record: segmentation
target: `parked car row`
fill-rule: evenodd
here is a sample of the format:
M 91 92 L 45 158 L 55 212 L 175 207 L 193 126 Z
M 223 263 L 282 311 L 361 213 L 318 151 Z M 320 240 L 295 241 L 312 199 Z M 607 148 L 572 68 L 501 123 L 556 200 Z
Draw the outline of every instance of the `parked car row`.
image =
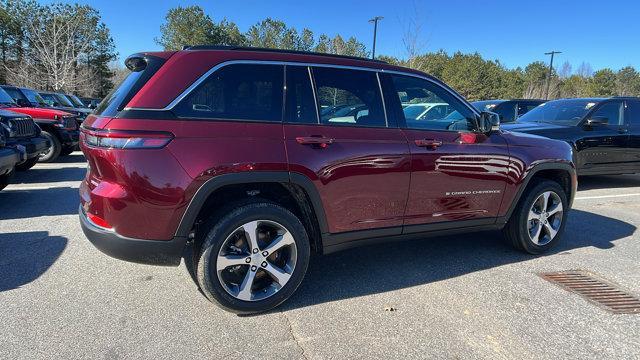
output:
M 53 162 L 61 156 L 65 156 L 77 149 L 79 138 L 79 125 L 91 111 L 77 98 L 73 96 L 47 92 L 40 92 L 30 89 L 6 85 L 0 85 L 0 189 L 6 187 L 10 178 L 15 171 L 26 171 L 32 167 L 38 162 Z

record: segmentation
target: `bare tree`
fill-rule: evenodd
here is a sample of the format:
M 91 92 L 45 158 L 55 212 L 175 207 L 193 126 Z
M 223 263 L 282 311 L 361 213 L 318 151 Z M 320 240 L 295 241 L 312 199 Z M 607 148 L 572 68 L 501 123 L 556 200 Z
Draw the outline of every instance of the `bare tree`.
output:
M 404 31 L 402 40 L 407 56 L 406 66 L 416 69 L 420 69 L 420 55 L 423 53 L 426 46 L 426 41 L 422 39 L 423 17 L 421 17 L 419 11 L 415 2 L 413 2 L 413 10 L 407 20 L 405 21 L 406 25 Z

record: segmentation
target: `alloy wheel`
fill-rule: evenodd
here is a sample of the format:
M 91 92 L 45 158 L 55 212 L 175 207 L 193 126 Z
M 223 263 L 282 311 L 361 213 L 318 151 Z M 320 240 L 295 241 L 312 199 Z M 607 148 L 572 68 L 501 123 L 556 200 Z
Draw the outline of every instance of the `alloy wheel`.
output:
M 552 191 L 546 191 L 539 195 L 533 203 L 528 215 L 527 224 L 530 239 L 537 245 L 542 246 L 548 244 L 554 239 L 561 227 L 563 218 L 563 208 L 562 201 L 559 195 Z
M 216 271 L 219 282 L 228 294 L 240 300 L 247 301 L 256 301 L 263 300 L 272 296 L 285 286 L 291 277 L 295 268 L 297 259 L 297 248 L 292 234 L 282 225 L 276 222 L 268 220 L 256 220 L 244 224 L 233 231 L 225 240 L 218 253 L 216 261 Z

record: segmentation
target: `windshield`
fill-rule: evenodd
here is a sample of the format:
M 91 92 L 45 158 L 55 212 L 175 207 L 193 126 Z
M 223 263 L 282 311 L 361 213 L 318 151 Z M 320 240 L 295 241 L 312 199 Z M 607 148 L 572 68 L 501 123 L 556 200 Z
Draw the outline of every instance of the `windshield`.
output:
M 409 105 L 403 109 L 404 114 L 406 119 L 408 119 L 417 120 L 420 115 L 425 111 L 426 107 L 427 106 L 421 105 Z
M 70 107 L 74 107 L 72 103 L 63 95 L 59 94 L 54 94 L 59 103 L 63 105 L 64 106 Z
M 35 91 L 30 89 L 23 89 L 25 88 L 21 89 L 23 93 L 31 103 L 36 103 L 41 106 L 46 106 L 48 105 L 43 97 Z
M 1 88 L 0 89 L 0 104 L 7 105 L 14 105 L 14 101 L 10 95 Z
M 597 105 L 597 100 L 591 99 L 568 99 L 564 100 L 557 100 L 548 102 L 540 105 L 520 117 L 517 122 L 540 122 L 567 125 L 576 125 L 580 122 L 593 106 Z
M 85 107 L 85 105 L 74 95 L 66 95 L 67 98 L 73 103 L 74 107 L 81 108 Z

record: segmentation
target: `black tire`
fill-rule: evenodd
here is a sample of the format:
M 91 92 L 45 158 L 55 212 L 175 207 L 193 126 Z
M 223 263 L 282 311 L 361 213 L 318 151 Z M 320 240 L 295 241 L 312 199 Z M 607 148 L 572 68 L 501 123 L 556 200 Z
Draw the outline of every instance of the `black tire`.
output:
M 74 150 L 75 152 L 75 146 L 63 146 L 61 151 L 60 156 L 65 156 L 70 155 Z
M 15 171 L 13 170 L 8 173 L 0 176 L 0 190 L 2 190 L 10 183 L 10 179 L 11 179 Z
M 42 130 L 41 136 L 49 140 L 51 145 L 45 153 L 41 154 L 39 158 L 39 162 L 46 163 L 55 161 L 59 157 L 62 150 L 62 145 L 58 138 L 53 134 L 47 131 Z
M 303 280 L 308 266 L 310 255 L 310 244 L 306 230 L 300 220 L 288 210 L 276 204 L 263 200 L 256 200 L 251 203 L 240 204 L 231 211 L 223 212 L 221 216 L 215 217 L 203 225 L 203 232 L 206 236 L 198 252 L 194 256 L 195 260 L 196 277 L 200 288 L 207 298 L 223 309 L 239 314 L 249 314 L 267 311 L 277 306 L 289 298 L 296 290 Z M 254 220 L 262 220 L 273 221 L 283 225 L 293 237 L 297 253 L 297 260 L 290 277 L 286 284 L 271 296 L 261 300 L 253 301 L 241 300 L 227 292 L 220 282 L 216 269 L 218 255 L 227 238 L 242 225 Z
M 528 186 L 530 187 L 526 190 L 503 231 L 505 238 L 512 246 L 518 250 L 533 254 L 539 254 L 545 252 L 557 244 L 562 237 L 566 223 L 567 215 L 569 210 L 568 206 L 567 195 L 564 190 L 557 182 L 548 180 L 538 180 Z M 536 200 L 544 193 L 550 191 L 558 195 L 561 202 L 563 211 L 562 212 L 560 224 L 556 234 L 548 243 L 541 245 L 535 243 L 531 238 L 529 231 L 529 224 L 528 215 Z
M 27 160 L 23 163 L 16 165 L 15 168 L 18 171 L 26 171 L 30 169 L 39 161 L 39 157 L 37 156 Z

